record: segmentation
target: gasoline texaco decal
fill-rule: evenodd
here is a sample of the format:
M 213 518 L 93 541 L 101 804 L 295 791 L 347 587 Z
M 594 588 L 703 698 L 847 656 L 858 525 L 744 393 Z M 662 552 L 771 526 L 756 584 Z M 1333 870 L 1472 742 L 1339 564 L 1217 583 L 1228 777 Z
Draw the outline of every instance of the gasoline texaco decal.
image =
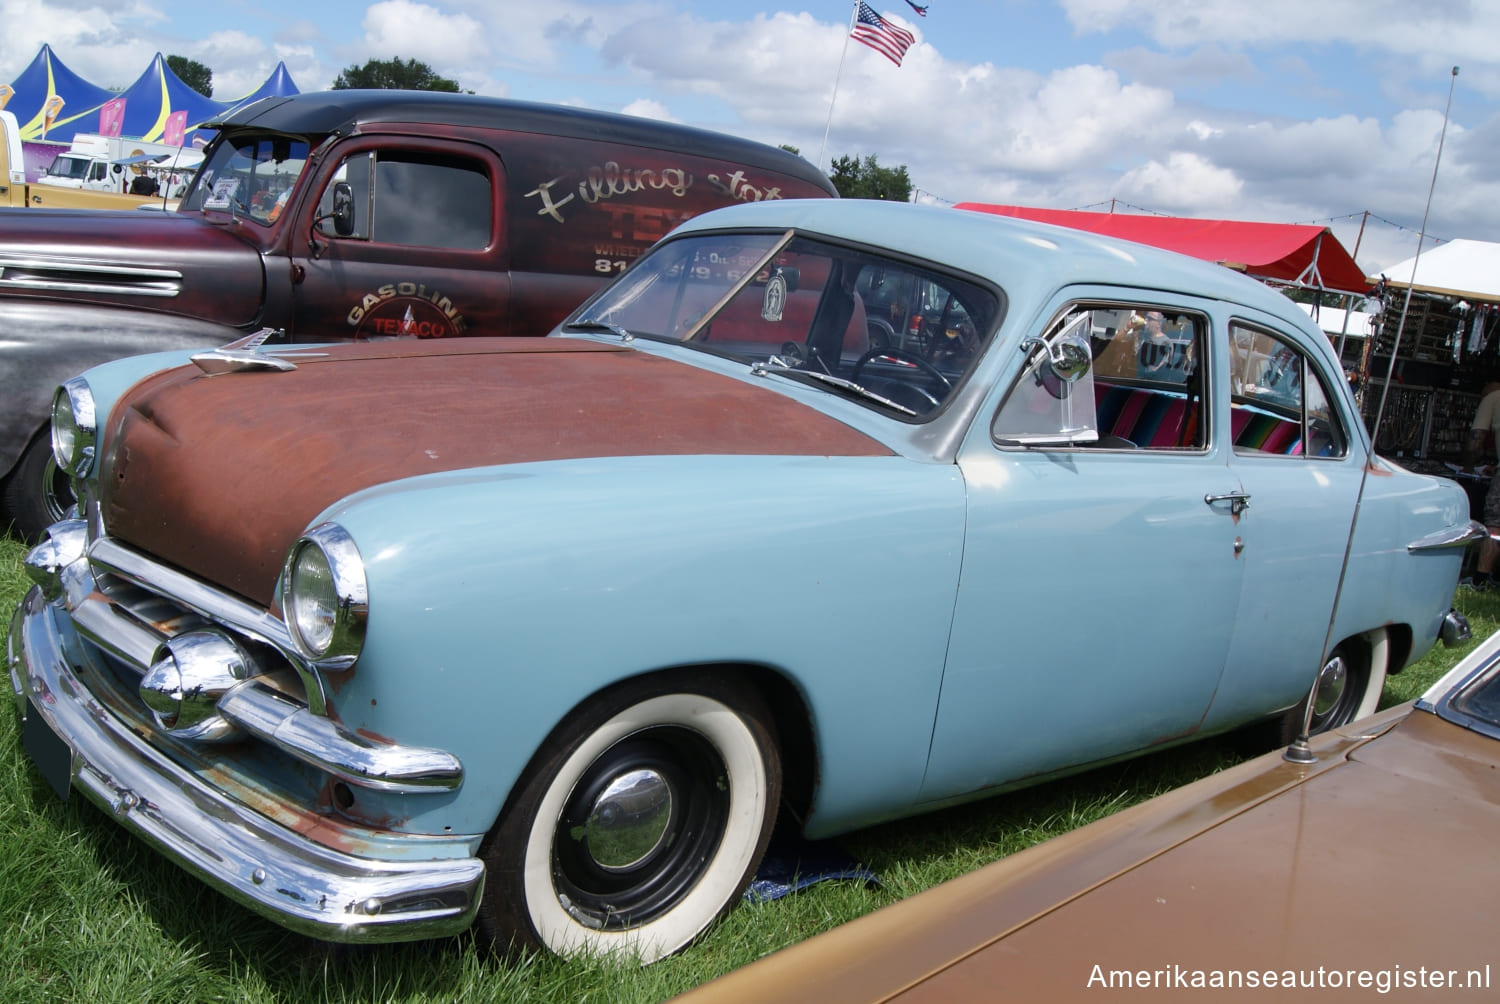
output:
M 468 326 L 463 315 L 446 295 L 415 282 L 402 282 L 384 285 L 367 294 L 350 311 L 346 319 L 356 339 L 386 339 L 406 337 L 425 338 L 451 337 L 463 334 Z

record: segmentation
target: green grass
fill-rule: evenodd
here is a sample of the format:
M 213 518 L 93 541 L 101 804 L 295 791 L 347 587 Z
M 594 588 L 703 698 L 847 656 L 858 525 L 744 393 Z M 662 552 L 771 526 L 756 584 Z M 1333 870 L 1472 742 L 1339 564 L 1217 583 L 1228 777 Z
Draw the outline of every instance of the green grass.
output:
M 1237 761 L 1243 754 L 1232 739 L 1208 740 L 973 805 L 860 831 L 839 842 L 882 876 L 882 888 L 830 882 L 771 904 L 741 905 L 690 950 L 645 969 L 588 961 L 566 963 L 544 956 L 502 960 L 483 953 L 468 936 L 420 944 L 365 947 L 332 946 L 290 934 L 244 910 L 176 869 L 80 798 L 58 801 L 21 752 L 17 716 L 0 712 L 0 915 L 0 1000 L 115 1002 L 453 1002 L 457 1001 L 652 1002 L 664 1000 L 777 949 Z M 1415 697 L 1462 656 L 1463 649 L 1440 649 L 1387 684 L 1385 705 Z M 0 536 L 0 633 L 27 584 L 21 569 L 22 545 Z M 1477 639 L 1500 627 L 1500 595 L 1460 592 L 1457 605 L 1470 617 Z

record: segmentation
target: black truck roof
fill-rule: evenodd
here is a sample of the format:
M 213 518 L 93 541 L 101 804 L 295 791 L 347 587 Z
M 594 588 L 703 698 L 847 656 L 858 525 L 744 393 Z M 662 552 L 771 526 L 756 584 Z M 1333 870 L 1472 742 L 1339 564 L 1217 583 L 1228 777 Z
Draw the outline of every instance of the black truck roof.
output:
M 427 122 L 545 134 L 659 148 L 692 155 L 709 156 L 787 175 L 814 184 L 834 196 L 836 190 L 826 176 L 808 161 L 785 150 L 727 134 L 649 119 L 581 108 L 443 92 L 350 89 L 265 98 L 236 109 L 223 118 L 204 123 L 204 127 L 230 131 L 250 127 L 296 136 L 320 136 L 335 133 L 351 134 L 378 123 Z

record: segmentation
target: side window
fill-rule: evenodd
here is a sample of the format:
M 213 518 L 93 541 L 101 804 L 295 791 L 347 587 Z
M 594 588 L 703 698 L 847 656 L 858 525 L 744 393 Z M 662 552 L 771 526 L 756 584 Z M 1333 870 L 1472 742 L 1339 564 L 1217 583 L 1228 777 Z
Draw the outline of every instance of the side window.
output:
M 384 244 L 480 251 L 490 244 L 493 213 L 492 184 L 484 164 L 476 159 L 405 151 L 362 152 L 344 159 L 319 203 L 320 232 L 331 237 L 365 240 Z M 345 189 L 352 197 L 352 222 L 347 233 L 337 231 L 334 216 L 336 194 Z
M 1098 440 L 1075 444 L 1091 448 L 1163 451 L 1202 450 L 1207 442 L 1204 367 L 1207 321 L 1203 316 L 1168 307 L 1143 304 L 1080 303 L 1069 306 L 1047 330 L 1078 330 L 1087 340 L 1092 363 L 1092 391 Z M 1001 429 L 1023 423 L 1019 412 L 1029 408 L 1028 380 L 1038 382 L 1025 374 L 1002 407 L 993 431 L 998 439 L 1007 439 Z
M 1230 325 L 1231 430 L 1236 453 L 1318 457 L 1341 457 L 1347 453 L 1347 439 L 1323 380 L 1306 353 L 1281 336 L 1242 324 Z

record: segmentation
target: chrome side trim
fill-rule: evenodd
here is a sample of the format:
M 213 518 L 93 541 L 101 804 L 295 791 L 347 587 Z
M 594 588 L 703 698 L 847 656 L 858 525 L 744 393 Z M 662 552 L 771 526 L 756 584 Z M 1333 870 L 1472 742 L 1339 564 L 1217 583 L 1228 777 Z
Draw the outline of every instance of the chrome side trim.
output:
M 1412 552 L 1457 548 L 1466 546 L 1474 541 L 1481 540 L 1488 536 L 1488 531 L 1482 523 L 1471 519 L 1465 524 L 1454 525 L 1407 544 L 1407 551 Z
M 462 766 L 457 757 L 438 749 L 392 745 L 371 741 L 327 718 L 314 715 L 304 707 L 252 679 L 232 690 L 218 701 L 217 711 L 227 720 L 298 759 L 356 785 L 386 791 L 414 793 L 456 789 L 462 781 Z
M 33 588 L 18 608 L 8 648 L 11 676 L 24 717 L 27 708 L 63 740 L 71 751 L 71 786 L 179 866 L 249 908 L 297 932 L 334 942 L 384 942 L 430 938 L 458 933 L 471 925 L 482 894 L 485 866 L 472 856 L 478 835 L 384 837 L 381 833 L 332 822 L 324 828 L 337 848 L 277 824 L 207 784 L 143 740 L 94 700 L 70 668 L 57 618 L 61 614 Z
M 80 259 L 35 257 L 0 254 L 0 287 L 68 293 L 132 294 L 150 297 L 171 298 L 180 295 L 183 275 L 177 270 L 140 267 Z

